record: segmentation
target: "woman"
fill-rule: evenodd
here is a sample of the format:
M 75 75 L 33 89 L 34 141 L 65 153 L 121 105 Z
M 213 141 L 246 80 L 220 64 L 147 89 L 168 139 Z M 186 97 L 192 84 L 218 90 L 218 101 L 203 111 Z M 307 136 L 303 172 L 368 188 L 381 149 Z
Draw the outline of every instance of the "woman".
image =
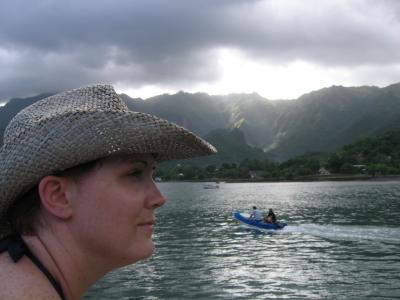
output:
M 149 257 L 154 252 L 154 246 L 151 238 L 155 223 L 154 211 L 166 201 L 153 182 L 152 175 L 156 162 L 172 159 L 187 158 L 216 153 L 214 147 L 192 133 L 172 123 L 147 114 L 131 112 L 121 100 L 111 86 L 99 85 L 61 93 L 42 100 L 24 109 L 13 118 L 4 133 L 4 141 L 0 154 L 0 299 L 79 299 L 91 285 L 111 270 Z
M 268 223 L 276 223 L 277 219 L 276 221 L 276 215 L 274 213 L 272 208 L 270 208 L 267 215 L 265 217 L 265 222 Z

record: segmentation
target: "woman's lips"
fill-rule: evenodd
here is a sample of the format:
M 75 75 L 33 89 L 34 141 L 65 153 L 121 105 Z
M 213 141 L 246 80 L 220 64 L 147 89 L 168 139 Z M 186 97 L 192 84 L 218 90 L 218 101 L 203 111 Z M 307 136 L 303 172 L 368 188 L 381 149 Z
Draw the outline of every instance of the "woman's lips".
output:
M 138 224 L 139 226 L 148 225 L 153 225 L 154 227 L 154 222 L 155 224 L 154 220 L 148 220 L 150 221 L 145 221 Z
M 153 232 L 155 223 L 154 221 L 146 221 L 148 222 L 143 222 L 138 224 L 138 226 L 150 232 L 151 233 Z

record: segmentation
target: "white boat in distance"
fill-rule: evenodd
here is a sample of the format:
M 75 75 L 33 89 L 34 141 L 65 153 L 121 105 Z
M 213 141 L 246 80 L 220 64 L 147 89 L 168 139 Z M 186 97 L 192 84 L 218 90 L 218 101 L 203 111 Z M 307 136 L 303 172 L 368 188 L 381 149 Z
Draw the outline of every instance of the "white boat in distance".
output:
M 219 187 L 220 186 L 216 183 L 206 183 L 208 184 L 204 184 L 203 187 L 205 189 L 218 189 Z

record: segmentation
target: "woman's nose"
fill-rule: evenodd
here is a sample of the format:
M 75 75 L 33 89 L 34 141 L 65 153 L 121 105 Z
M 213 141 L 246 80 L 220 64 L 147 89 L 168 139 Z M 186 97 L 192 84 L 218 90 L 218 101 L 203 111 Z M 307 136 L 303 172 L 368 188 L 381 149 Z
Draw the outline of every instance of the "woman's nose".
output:
M 151 191 L 147 202 L 148 204 L 148 208 L 156 208 L 160 207 L 165 204 L 167 200 L 160 191 L 157 186 L 154 182 L 152 182 L 151 187 Z

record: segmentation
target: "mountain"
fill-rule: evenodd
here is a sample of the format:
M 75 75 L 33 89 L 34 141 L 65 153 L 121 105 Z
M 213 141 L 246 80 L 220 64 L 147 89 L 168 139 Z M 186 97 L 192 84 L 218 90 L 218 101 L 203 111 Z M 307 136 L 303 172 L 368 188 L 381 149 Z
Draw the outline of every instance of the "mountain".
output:
M 337 86 L 320 90 L 304 95 L 294 102 L 292 107 L 281 115 L 277 122 L 278 126 L 275 130 L 275 144 L 267 148 L 268 152 L 279 154 L 282 158 L 288 158 L 311 151 L 327 152 L 336 150 L 345 145 L 353 142 L 362 138 L 379 134 L 400 124 L 400 83 L 386 88 L 366 87 L 348 88 Z
M 204 138 L 218 149 L 218 153 L 215 155 L 190 159 L 190 164 L 199 166 L 212 165 L 218 165 L 224 162 L 234 163 L 238 164 L 247 158 L 260 159 L 258 160 L 273 159 L 261 149 L 248 145 L 245 139 L 243 132 L 236 128 L 232 129 L 223 129 L 222 128 L 213 130 L 208 134 Z M 173 167 L 179 162 L 174 161 L 170 162 L 164 162 L 162 166 L 169 168 Z
M 271 101 L 256 94 L 237 94 L 222 96 L 210 96 L 206 94 L 190 94 L 181 92 L 175 95 L 164 95 L 149 99 L 131 101 L 129 97 L 125 99 L 132 110 L 151 113 L 176 122 L 203 136 L 216 129 L 221 128 L 231 129 L 236 128 L 243 132 L 247 143 L 252 146 L 263 149 L 269 156 L 280 160 L 284 160 L 310 152 L 323 152 L 334 151 L 345 145 L 364 137 L 373 136 L 395 128 L 400 128 L 400 83 L 383 88 L 366 86 L 354 87 L 333 86 L 306 94 L 294 101 Z
M 229 120 L 229 114 L 225 110 L 225 106 L 224 101 L 216 101 L 211 97 L 203 93 L 190 94 L 188 93 L 180 92 L 173 95 L 163 95 L 150 98 L 145 100 L 137 99 L 132 99 L 126 95 L 122 95 L 122 98 L 131 110 L 152 114 L 171 121 L 191 130 L 199 135 L 204 136 L 215 129 L 221 128 L 225 128 Z
M 369 170 L 375 169 L 387 174 L 399 174 L 400 168 L 400 130 L 391 130 L 375 137 L 370 137 L 362 139 L 354 143 L 345 146 L 338 151 L 331 154 L 328 160 L 328 167 L 332 170 L 336 172 L 340 171 L 345 166 L 355 166 L 353 165 L 365 166 Z
M 36 96 L 25 98 L 14 98 L 10 100 L 2 107 L 0 107 L 0 139 L 2 145 L 3 138 L 3 134 L 6 127 L 12 118 L 14 116 L 21 110 L 25 107 L 32 104 L 37 101 L 51 95 L 50 93 L 45 93 L 47 94 L 41 94 Z
M 206 135 L 212 131 L 221 128 L 232 129 L 236 128 L 241 130 L 244 134 L 248 144 L 254 146 L 259 147 L 273 142 L 274 134 L 272 130 L 274 122 L 278 116 L 278 110 L 272 102 L 262 97 L 255 93 L 251 94 L 234 94 L 223 96 L 212 96 L 202 93 L 191 94 L 189 93 L 180 92 L 174 95 L 162 95 L 144 100 L 138 99 L 132 99 L 125 95 L 122 96 L 130 109 L 134 111 L 149 113 L 174 122 L 202 136 Z
M 400 129 L 400 82 L 383 88 L 369 86 L 353 87 L 334 86 L 311 92 L 291 101 L 273 101 L 266 99 L 255 93 L 249 94 L 235 94 L 214 96 L 203 93 L 194 94 L 182 92 L 173 95 L 165 94 L 147 99 L 133 98 L 123 94 L 121 96 L 131 110 L 153 114 L 177 123 L 214 142 L 223 152 L 218 158 L 235 161 L 244 155 L 255 156 L 261 155 L 278 160 L 284 160 L 310 152 L 330 152 L 365 137 L 374 136 L 393 129 Z M 13 99 L 0 109 L 0 131 L 4 130 L 5 125 L 18 110 L 43 96 L 21 99 Z M 236 139 L 237 143 L 233 143 L 232 138 Z M 264 154 L 258 149 L 263 149 Z
M 216 129 L 211 132 L 205 136 L 205 139 L 215 146 L 218 150 L 217 155 L 211 156 L 207 158 L 207 162 L 212 163 L 217 163 L 222 161 L 239 163 L 247 158 L 261 159 L 265 159 L 270 158 L 262 149 L 251 146 L 247 144 L 244 133 L 240 130 L 236 128 L 232 129 Z

